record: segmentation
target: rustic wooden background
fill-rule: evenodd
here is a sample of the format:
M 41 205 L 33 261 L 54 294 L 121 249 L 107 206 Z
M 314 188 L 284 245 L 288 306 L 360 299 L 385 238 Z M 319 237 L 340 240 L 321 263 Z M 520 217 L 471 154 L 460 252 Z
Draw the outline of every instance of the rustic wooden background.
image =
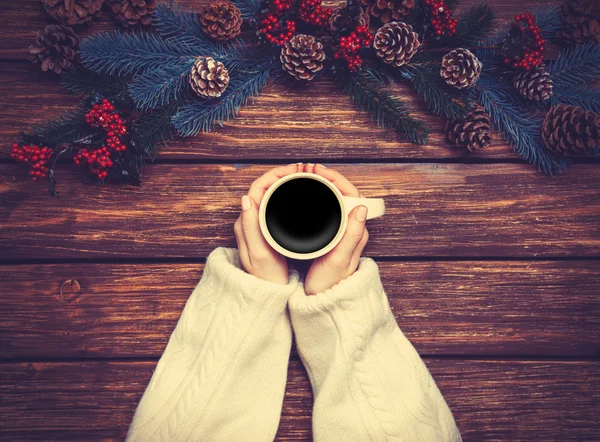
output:
M 600 390 L 600 179 L 597 161 L 576 160 L 563 176 L 545 177 L 523 162 L 497 137 L 492 147 L 474 156 L 444 144 L 441 120 L 429 117 L 434 133 L 425 147 L 398 142 L 393 132 L 379 129 L 330 83 L 322 82 L 300 92 L 273 85 L 235 121 L 214 133 L 171 144 L 145 174 L 143 187 L 85 186 L 76 168 L 64 165 L 59 175 L 60 199 L 49 199 L 44 185 L 35 184 L 7 156 L 18 131 L 75 104 L 51 75 L 44 75 L 27 62 L 27 48 L 38 30 L 47 22 L 38 0 L 0 1 L 0 45 L 0 171 L 0 247 L 0 440 L 122 440 L 137 404 L 186 301 L 201 275 L 206 255 L 217 246 L 236 246 L 232 228 L 240 198 L 254 178 L 275 165 L 299 161 L 323 162 L 343 172 L 366 196 L 385 197 L 389 214 L 369 223 L 370 241 L 364 254 L 377 259 L 397 321 L 425 360 L 451 408 L 465 440 L 599 440 Z M 312 399 L 309 381 L 294 349 L 278 440 L 310 440 Z M 503 21 L 539 2 L 528 0 L 491 0 Z M 115 27 L 107 13 L 82 35 Z M 185 0 L 186 5 L 201 6 L 206 0 Z

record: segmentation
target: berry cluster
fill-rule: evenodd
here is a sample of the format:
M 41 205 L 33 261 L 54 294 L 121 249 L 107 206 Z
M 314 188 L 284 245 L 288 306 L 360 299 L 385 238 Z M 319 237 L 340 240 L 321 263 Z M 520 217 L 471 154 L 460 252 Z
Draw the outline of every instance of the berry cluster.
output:
M 272 44 L 276 44 L 282 46 L 288 41 L 289 41 L 296 31 L 296 23 L 292 20 L 288 20 L 283 23 L 281 22 L 281 18 L 291 7 L 293 0 L 274 0 L 270 5 L 269 13 L 261 20 L 259 29 L 261 34 Z
M 302 0 L 298 9 L 299 18 L 303 21 L 318 27 L 324 27 L 328 26 L 330 18 L 333 12 L 333 8 L 326 8 L 321 5 L 321 0 Z
M 91 172 L 100 178 L 106 178 L 108 175 L 108 169 L 113 166 L 113 162 L 110 157 L 111 151 L 117 152 L 122 152 L 126 150 L 126 146 L 122 141 L 121 137 L 127 133 L 127 130 L 123 120 L 115 111 L 113 104 L 105 98 L 102 102 L 95 104 L 85 116 L 87 123 L 93 127 L 101 127 L 107 134 L 106 145 L 90 151 L 88 148 L 82 148 L 74 157 L 74 162 L 79 166 L 87 164 Z
M 19 162 L 22 162 L 31 165 L 31 170 L 29 173 L 35 181 L 41 180 L 47 177 L 49 169 L 48 169 L 47 164 L 52 153 L 51 149 L 47 147 L 42 147 L 35 145 L 28 145 L 20 146 L 16 143 L 14 143 L 10 154 L 13 159 Z
M 88 165 L 91 173 L 95 174 L 99 178 L 106 178 L 108 175 L 108 170 L 114 164 L 110 157 L 110 153 L 107 147 L 102 147 L 91 151 L 86 148 L 82 148 L 73 158 L 76 165 L 80 166 L 84 164 Z
M 512 60 L 507 57 L 503 60 L 507 64 L 512 64 L 512 67 L 517 68 L 523 68 L 526 70 L 530 70 L 542 64 L 543 64 L 545 44 L 545 40 L 541 36 L 541 32 L 539 27 L 536 23 L 535 17 L 529 12 L 525 12 L 524 14 L 518 15 L 514 18 L 522 34 L 523 33 L 529 32 L 530 47 L 525 48 L 525 52 L 515 56 Z
M 451 18 L 453 11 L 446 6 L 444 0 L 424 0 L 426 5 L 429 7 L 429 11 L 431 15 L 431 25 L 433 33 L 438 36 L 442 36 L 444 34 L 451 36 L 456 33 L 456 26 L 459 20 Z
M 360 47 L 368 47 L 372 44 L 374 36 L 369 31 L 367 26 L 363 25 L 357 27 L 354 31 L 347 36 L 342 36 L 340 39 L 339 48 L 334 54 L 334 58 L 346 60 L 348 67 L 350 71 L 355 71 L 362 65 L 363 61 L 359 53 Z

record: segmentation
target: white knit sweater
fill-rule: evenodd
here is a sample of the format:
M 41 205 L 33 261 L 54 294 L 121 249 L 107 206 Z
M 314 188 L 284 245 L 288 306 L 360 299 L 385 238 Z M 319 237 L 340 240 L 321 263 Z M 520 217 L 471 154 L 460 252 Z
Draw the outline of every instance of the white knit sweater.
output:
M 399 328 L 391 312 L 375 260 L 362 257 L 357 272 L 316 296 L 306 296 L 298 272 L 292 268 L 286 285 L 265 281 L 245 272 L 241 266 L 237 249 L 219 247 L 209 255 L 202 277 L 189 299 L 136 411 L 127 436 L 127 441 L 208 441 L 213 442 L 272 441 L 277 431 L 284 394 L 293 327 L 300 356 L 309 375 L 315 399 L 313 414 L 313 432 L 315 441 L 460 441 L 461 437 L 448 407 L 425 365 Z

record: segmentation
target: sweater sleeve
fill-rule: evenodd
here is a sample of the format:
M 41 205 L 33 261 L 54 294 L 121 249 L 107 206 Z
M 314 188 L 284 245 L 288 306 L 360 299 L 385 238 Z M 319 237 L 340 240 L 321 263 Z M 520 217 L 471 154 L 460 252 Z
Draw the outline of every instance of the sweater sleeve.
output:
M 291 269 L 287 285 L 263 280 L 245 272 L 241 266 L 237 249 L 219 247 L 209 255 L 201 278 L 188 300 L 137 408 L 127 436 L 127 441 L 174 441 L 191 440 L 232 441 L 237 440 L 272 441 L 276 434 L 282 407 L 292 335 L 287 309 L 288 298 L 297 290 L 301 288 L 298 272 Z
M 460 441 L 461 437 L 450 410 L 425 365 L 412 345 L 400 330 L 392 313 L 381 282 L 377 263 L 370 258 L 362 257 L 355 273 L 328 289 L 311 297 L 298 290 L 289 300 L 290 313 L 299 355 L 309 375 L 315 399 L 313 414 L 313 434 L 316 442 L 343 441 L 383 441 L 394 440 L 417 441 Z

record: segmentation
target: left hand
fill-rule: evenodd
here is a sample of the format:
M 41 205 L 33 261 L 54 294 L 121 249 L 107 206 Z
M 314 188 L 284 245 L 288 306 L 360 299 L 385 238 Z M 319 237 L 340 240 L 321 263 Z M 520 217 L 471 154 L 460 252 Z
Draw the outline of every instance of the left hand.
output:
M 279 179 L 290 174 L 303 171 L 304 166 L 301 162 L 284 166 L 276 167 L 253 181 L 247 195 L 242 196 L 242 212 L 234 224 L 234 231 L 238 247 L 241 263 L 246 272 L 264 280 L 287 285 L 289 278 L 287 261 L 285 257 L 273 249 L 265 239 L 260 229 L 259 220 L 259 205 L 267 189 Z M 243 204 L 247 201 L 248 205 Z

